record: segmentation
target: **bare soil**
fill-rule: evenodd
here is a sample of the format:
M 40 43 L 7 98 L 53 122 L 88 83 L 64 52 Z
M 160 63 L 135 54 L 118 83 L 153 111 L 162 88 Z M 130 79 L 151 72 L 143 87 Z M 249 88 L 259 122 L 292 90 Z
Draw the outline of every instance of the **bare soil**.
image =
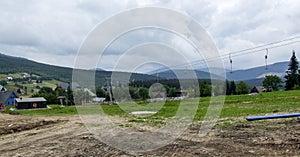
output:
M 133 155 L 111 147 L 94 138 L 94 136 L 88 132 L 78 116 L 54 117 L 32 117 L 20 115 L 10 115 L 0 114 L 0 156 L 93 156 L 176 156 L 268 156 L 300 156 L 300 124 L 295 118 L 246 123 L 237 123 L 227 126 L 217 127 L 210 132 L 207 136 L 200 138 L 197 134 L 199 130 L 199 126 L 195 125 L 189 128 L 182 136 L 172 143 L 164 147 L 148 152 Z

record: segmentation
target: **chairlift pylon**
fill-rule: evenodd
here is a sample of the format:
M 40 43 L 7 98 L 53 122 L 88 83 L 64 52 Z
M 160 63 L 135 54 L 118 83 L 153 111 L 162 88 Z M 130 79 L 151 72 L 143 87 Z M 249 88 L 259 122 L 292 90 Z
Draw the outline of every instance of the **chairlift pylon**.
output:
M 268 61 L 267 63 L 268 55 L 268 48 L 266 48 L 265 61 L 265 69 L 268 70 Z
M 230 73 L 232 73 L 232 63 L 231 52 L 229 55 L 229 58 L 231 66 Z

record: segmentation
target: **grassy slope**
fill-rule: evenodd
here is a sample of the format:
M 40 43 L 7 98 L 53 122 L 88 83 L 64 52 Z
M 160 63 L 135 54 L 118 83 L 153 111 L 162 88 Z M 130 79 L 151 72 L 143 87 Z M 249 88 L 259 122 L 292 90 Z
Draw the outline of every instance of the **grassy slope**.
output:
M 1 74 L 14 73 L 21 73 L 25 72 L 35 74 L 44 77 L 48 77 L 63 81 L 70 81 L 71 79 L 72 74 L 72 70 L 71 68 L 63 67 L 56 66 L 39 63 L 29 60 L 23 58 L 7 56 L 7 55 L 0 54 L 0 68 L 1 66 L 0 72 Z
M 293 91 L 282 91 L 267 93 L 262 93 L 258 95 L 254 96 L 245 95 L 229 96 L 226 97 L 226 100 L 221 113 L 221 118 L 231 118 L 246 117 L 252 115 L 260 115 L 276 113 L 285 113 L 300 112 L 300 90 Z M 76 106 L 69 106 L 62 108 L 56 105 L 52 105 L 52 109 L 46 110 L 28 110 L 18 111 L 23 114 L 34 115 L 70 115 L 77 114 Z M 176 113 L 179 102 L 175 101 L 176 102 L 168 102 L 160 109 L 158 113 L 148 118 L 151 119 L 172 117 Z M 209 103 L 210 98 L 201 98 L 198 109 L 194 120 L 201 120 L 204 116 Z M 115 105 L 109 106 L 103 105 L 101 106 L 105 113 L 109 115 L 113 115 L 128 116 L 121 108 Z M 92 112 L 96 113 L 100 111 L 100 106 L 98 105 L 88 107 L 85 111 L 81 110 L 82 113 L 87 114 Z M 134 108 L 131 110 L 138 110 L 147 109 L 147 105 L 139 105 L 135 106 L 132 104 L 126 104 Z M 185 101 L 184 105 L 188 108 L 190 103 L 197 103 L 192 99 Z M 153 111 L 156 108 L 151 107 Z
M 22 95 L 22 97 L 30 97 L 33 93 L 30 91 L 33 89 L 35 94 L 39 89 L 36 88 L 36 86 L 43 87 L 49 87 L 53 89 L 54 89 L 58 86 L 57 85 L 62 83 L 61 81 L 55 80 L 45 80 L 41 83 L 36 84 L 30 83 L 23 84 L 20 82 L 18 82 L 16 83 L 22 86 L 27 87 L 27 91 L 28 91 L 27 95 Z M 22 78 L 22 73 L 16 73 L 12 74 L 0 74 L 0 80 L 4 80 L 8 77 L 18 78 Z M 7 81 L 8 84 L 4 86 L 10 90 L 15 90 L 15 91 L 19 88 L 15 86 L 15 84 L 16 82 L 11 81 Z M 32 82 L 36 82 L 36 80 L 32 80 Z

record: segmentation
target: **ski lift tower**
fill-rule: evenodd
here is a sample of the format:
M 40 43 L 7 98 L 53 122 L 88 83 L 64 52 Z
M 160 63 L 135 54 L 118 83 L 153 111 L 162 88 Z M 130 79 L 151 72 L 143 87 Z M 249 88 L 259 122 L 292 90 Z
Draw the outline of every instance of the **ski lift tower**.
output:
M 66 99 L 66 97 L 64 96 L 59 96 L 58 99 L 60 100 L 61 106 L 60 107 L 62 108 L 66 106 L 64 106 Z
M 112 104 L 113 103 L 112 99 L 111 88 L 111 78 L 109 77 L 105 77 L 105 82 L 104 87 L 106 88 L 106 92 L 109 94 L 110 100 L 109 104 Z

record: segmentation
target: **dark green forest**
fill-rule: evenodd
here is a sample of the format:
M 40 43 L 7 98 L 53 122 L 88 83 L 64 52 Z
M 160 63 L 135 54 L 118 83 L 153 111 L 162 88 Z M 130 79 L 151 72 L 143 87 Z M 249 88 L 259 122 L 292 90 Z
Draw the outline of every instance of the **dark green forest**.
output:
M 25 72 L 30 74 L 34 74 L 44 78 L 47 79 L 51 79 L 58 80 L 64 82 L 71 82 L 72 80 L 72 73 L 73 69 L 72 68 L 64 67 L 57 66 L 44 64 L 32 61 L 24 58 L 8 56 L 3 54 L 0 54 L 0 74 L 19 73 Z M 111 76 L 112 72 L 108 71 L 97 71 L 95 75 L 96 81 L 96 85 L 101 87 L 104 83 L 106 78 Z M 132 74 L 131 79 L 140 80 L 149 80 L 156 79 L 156 77 L 151 75 L 141 74 L 140 74 L 134 73 L 136 74 Z M 119 73 L 125 73 L 123 72 L 116 72 Z
M 17 57 L 13 57 L 2 54 L 0 54 L 0 73 L 3 74 L 15 73 L 26 72 L 26 73 L 38 75 L 42 77 L 54 79 L 66 82 L 71 81 L 72 73 L 72 69 L 70 68 L 56 66 L 39 63 L 22 58 Z

